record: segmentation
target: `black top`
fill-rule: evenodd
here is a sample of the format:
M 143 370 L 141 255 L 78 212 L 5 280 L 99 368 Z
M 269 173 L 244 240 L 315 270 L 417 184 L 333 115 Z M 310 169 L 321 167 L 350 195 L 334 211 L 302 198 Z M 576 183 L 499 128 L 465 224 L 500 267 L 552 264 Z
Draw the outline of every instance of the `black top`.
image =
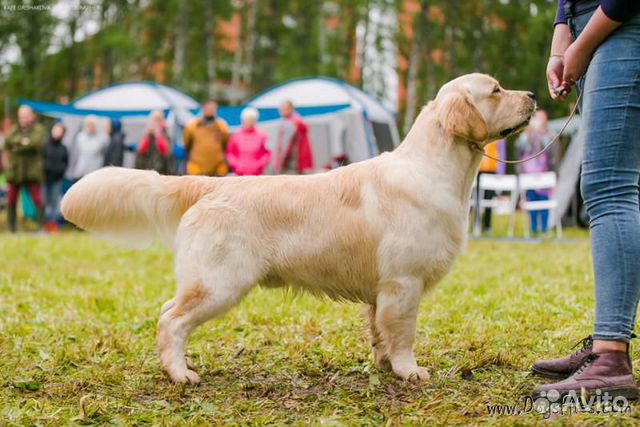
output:
M 575 16 L 595 10 L 599 6 L 601 7 L 606 16 L 615 21 L 624 22 L 630 19 L 640 11 L 640 1 L 636 0 L 558 0 L 558 6 L 555 24 L 561 23 L 566 24 L 568 17 Z
M 104 166 L 122 166 L 123 164 L 125 145 L 124 146 L 125 134 L 121 131 L 117 130 L 112 132 L 110 136 L 110 141 L 105 154 L 104 162 Z
M 44 147 L 44 161 L 45 179 L 47 183 L 50 183 L 62 180 L 68 165 L 68 152 L 66 147 L 58 140 L 54 140 L 51 136 Z

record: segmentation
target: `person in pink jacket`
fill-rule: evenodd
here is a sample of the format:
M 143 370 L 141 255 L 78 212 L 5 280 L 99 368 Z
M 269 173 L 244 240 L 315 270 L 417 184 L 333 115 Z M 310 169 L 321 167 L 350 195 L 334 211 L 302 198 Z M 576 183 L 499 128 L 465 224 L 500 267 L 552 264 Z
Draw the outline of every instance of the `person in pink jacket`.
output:
M 241 114 L 242 125 L 240 130 L 234 133 L 231 137 L 227 146 L 226 155 L 226 159 L 229 166 L 235 174 L 239 176 L 252 175 L 262 175 L 271 160 L 271 152 L 266 148 L 267 136 L 255 127 L 259 114 L 257 110 L 249 107 L 244 109 Z

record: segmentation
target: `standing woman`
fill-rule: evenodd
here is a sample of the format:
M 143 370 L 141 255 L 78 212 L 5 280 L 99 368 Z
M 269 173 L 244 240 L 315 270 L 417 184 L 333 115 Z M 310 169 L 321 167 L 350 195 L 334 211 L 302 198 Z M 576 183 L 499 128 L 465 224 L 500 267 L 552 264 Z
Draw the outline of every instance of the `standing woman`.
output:
M 98 126 L 98 117 L 89 114 L 84 120 L 83 125 L 83 129 L 76 137 L 69 148 L 69 165 L 67 169 L 67 177 L 73 184 L 86 175 L 104 166 L 104 156 L 109 143 L 109 138 Z
M 106 150 L 104 160 L 104 166 L 116 166 L 120 167 L 123 166 L 125 147 L 125 135 L 122 129 L 122 122 L 118 119 L 111 119 L 108 123 L 107 129 L 108 129 L 107 135 L 109 136 L 109 143 Z
M 45 196 L 45 230 L 54 234 L 57 230 L 57 222 L 60 217 L 60 201 L 62 196 L 63 184 L 63 180 L 68 164 L 68 152 L 66 146 L 62 143 L 66 130 L 62 123 L 57 123 L 52 126 L 49 138 L 44 148 Z
M 271 153 L 267 146 L 267 135 L 263 133 L 256 128 L 256 124 L 259 117 L 259 111 L 250 107 L 242 110 L 241 117 L 242 124 L 241 129 L 236 132 L 230 137 L 226 152 L 226 159 L 229 166 L 234 173 L 239 176 L 254 175 L 262 175 L 269 163 L 271 158 Z
M 554 389 L 562 394 L 601 391 L 613 396 L 637 397 L 637 385 L 632 373 L 628 344 L 633 334 L 640 289 L 640 212 L 639 189 L 640 167 L 640 0 L 560 0 L 547 71 L 549 89 L 552 99 L 565 99 L 567 93 L 560 93 L 555 89 L 575 84 L 582 95 L 581 115 L 585 141 L 584 159 L 582 166 L 581 190 L 590 220 L 592 254 L 594 267 L 596 307 L 594 333 L 583 340 L 583 348 L 569 357 L 537 362 L 533 367 L 534 372 L 552 378 L 567 378 L 562 381 L 537 387 L 533 395 L 541 395 Z

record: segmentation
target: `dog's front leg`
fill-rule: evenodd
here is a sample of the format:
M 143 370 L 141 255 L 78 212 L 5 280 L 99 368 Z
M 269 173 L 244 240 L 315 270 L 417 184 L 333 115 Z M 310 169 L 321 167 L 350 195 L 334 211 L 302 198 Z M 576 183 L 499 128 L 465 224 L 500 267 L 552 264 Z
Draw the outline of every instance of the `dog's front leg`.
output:
M 381 283 L 378 287 L 378 293 L 376 301 L 376 325 L 384 342 L 393 372 L 400 377 L 406 380 L 417 381 L 423 380 L 429 377 L 427 369 L 418 366 L 413 353 L 413 346 L 415 339 L 416 324 L 419 304 L 423 291 L 423 282 L 421 278 L 404 277 Z

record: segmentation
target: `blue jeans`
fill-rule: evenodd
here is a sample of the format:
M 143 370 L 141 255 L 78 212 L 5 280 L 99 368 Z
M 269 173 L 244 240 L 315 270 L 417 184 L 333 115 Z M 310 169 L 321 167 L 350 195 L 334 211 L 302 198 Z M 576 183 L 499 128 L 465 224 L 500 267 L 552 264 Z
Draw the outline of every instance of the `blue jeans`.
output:
M 636 15 L 606 39 L 597 49 L 592 59 L 587 72 L 579 84 L 579 88 L 583 93 L 581 113 L 585 140 L 585 148 L 582 166 L 581 189 L 590 222 L 592 255 L 594 266 L 596 309 L 594 339 L 628 342 L 633 331 L 640 292 L 640 201 L 639 189 L 640 169 L 640 15 Z M 571 20 L 570 25 L 575 37 L 583 30 L 591 14 L 587 14 Z
M 532 233 L 538 233 L 538 219 L 540 219 L 540 227 L 543 233 L 547 233 L 548 226 L 549 210 L 537 210 L 529 212 L 530 218 L 530 224 Z M 528 190 L 526 193 L 526 197 L 528 201 L 544 201 L 549 200 L 549 196 L 547 194 L 533 190 Z
M 60 181 L 48 182 L 45 185 L 45 221 L 56 221 L 60 216 L 60 203 L 62 195 L 63 184 L 63 180 L 58 180 Z

